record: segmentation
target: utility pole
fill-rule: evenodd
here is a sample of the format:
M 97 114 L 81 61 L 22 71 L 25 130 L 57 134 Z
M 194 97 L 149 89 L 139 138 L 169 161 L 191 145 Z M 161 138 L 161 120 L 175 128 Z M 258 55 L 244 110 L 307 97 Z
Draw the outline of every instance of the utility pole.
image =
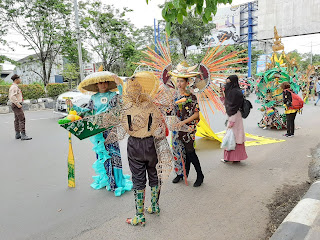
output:
M 79 19 L 78 12 L 78 5 L 77 0 L 74 0 L 74 4 L 75 18 L 76 27 L 77 35 L 78 51 L 78 55 L 80 71 L 80 80 L 81 82 L 84 78 L 84 72 L 82 60 L 82 49 L 80 35 Z
M 312 57 L 313 59 L 312 50 L 312 40 L 311 43 L 311 50 L 310 63 L 312 65 L 313 60 Z
M 248 75 L 246 76 L 251 77 L 251 63 L 252 47 L 251 47 L 253 35 L 253 19 L 252 15 L 253 7 L 252 2 L 249 2 L 248 5 Z

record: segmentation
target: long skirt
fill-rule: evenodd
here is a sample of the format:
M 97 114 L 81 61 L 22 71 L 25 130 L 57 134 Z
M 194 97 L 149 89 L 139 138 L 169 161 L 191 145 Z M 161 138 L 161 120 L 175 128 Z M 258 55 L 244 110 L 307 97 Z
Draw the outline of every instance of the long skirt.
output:
M 236 146 L 235 150 L 231 150 L 231 151 L 224 150 L 224 160 L 231 161 L 239 161 L 246 160 L 248 157 L 246 152 L 244 143 L 242 144 L 236 144 Z
M 105 144 L 105 140 L 110 132 L 108 130 L 103 133 L 98 134 L 89 138 L 94 145 L 93 150 L 96 152 L 97 159 L 92 166 L 95 171 L 97 175 L 92 177 L 94 181 L 90 186 L 95 189 L 100 189 L 104 187 L 109 191 L 113 191 L 116 196 L 120 196 L 126 191 L 130 191 L 132 188 L 132 182 L 129 175 L 124 175 L 122 169 L 122 164 L 120 151 L 118 142 L 109 144 Z

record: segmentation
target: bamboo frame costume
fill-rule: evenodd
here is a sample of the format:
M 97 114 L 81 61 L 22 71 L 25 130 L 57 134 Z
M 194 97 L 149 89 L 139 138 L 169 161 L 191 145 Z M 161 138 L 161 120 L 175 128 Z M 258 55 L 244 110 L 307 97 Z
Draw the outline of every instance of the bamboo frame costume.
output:
M 316 67 L 312 65 L 309 65 L 304 75 L 302 75 L 299 82 L 302 93 L 302 96 L 305 103 L 308 103 L 310 94 L 310 77 L 314 74 L 316 73 Z
M 217 83 L 222 83 L 226 80 L 219 80 L 227 76 L 226 70 L 238 70 L 241 68 L 235 67 L 230 67 L 234 64 L 244 62 L 248 59 L 246 58 L 237 58 L 237 55 L 242 52 L 235 51 L 223 56 L 221 55 L 226 51 L 226 47 L 221 44 L 213 48 L 209 48 L 201 63 L 192 67 L 188 67 L 184 64 L 180 64 L 176 67 L 176 71 L 172 71 L 173 67 L 169 48 L 168 39 L 165 46 L 159 42 L 156 43 L 157 52 L 150 48 L 145 52 L 145 59 L 136 64 L 147 66 L 153 69 L 155 74 L 165 84 L 167 92 L 171 92 L 176 87 L 175 77 L 189 78 L 189 91 L 196 96 L 197 99 L 204 114 L 203 114 L 208 123 L 209 119 L 207 112 L 205 102 L 210 109 L 214 113 L 214 108 L 225 113 L 225 109 L 220 97 L 220 87 Z M 186 180 L 188 173 L 185 166 L 186 152 L 184 145 L 177 137 L 178 130 L 173 131 L 173 140 L 172 145 L 174 157 L 174 169 L 178 176 L 183 174 L 185 177 L 185 183 L 187 184 Z M 190 133 L 184 135 L 189 136 L 187 141 L 193 145 L 194 141 L 194 137 L 196 122 L 193 127 L 189 128 Z M 173 99 L 173 104 L 175 107 L 173 114 L 177 118 L 178 106 Z
M 146 173 L 148 173 L 149 180 L 149 184 L 151 188 L 151 205 L 147 208 L 147 212 L 151 214 L 155 213 L 160 214 L 159 201 L 160 191 L 162 182 L 167 178 L 172 170 L 172 161 L 173 157 L 168 143 L 166 139 L 166 126 L 170 127 L 175 125 L 177 120 L 173 118 L 166 119 L 165 110 L 172 108 L 171 95 L 167 92 L 154 74 L 150 72 L 138 72 L 128 80 L 123 93 L 123 103 L 117 107 L 99 115 L 90 117 L 90 121 L 94 121 L 98 125 L 107 129 L 111 127 L 111 131 L 106 140 L 106 143 L 112 143 L 124 138 L 129 134 L 128 144 L 127 148 L 129 165 L 132 175 L 133 185 L 136 207 L 136 215 L 132 218 L 127 219 L 127 223 L 134 225 L 145 225 L 144 204 L 146 180 Z

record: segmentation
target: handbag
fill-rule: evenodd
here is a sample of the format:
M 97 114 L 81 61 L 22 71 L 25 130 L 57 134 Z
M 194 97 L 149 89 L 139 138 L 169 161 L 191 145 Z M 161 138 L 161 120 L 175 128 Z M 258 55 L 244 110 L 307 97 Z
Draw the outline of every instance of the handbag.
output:
M 228 128 L 221 144 L 221 148 L 223 148 L 228 151 L 235 150 L 236 146 L 235 136 L 233 131 L 232 128 Z

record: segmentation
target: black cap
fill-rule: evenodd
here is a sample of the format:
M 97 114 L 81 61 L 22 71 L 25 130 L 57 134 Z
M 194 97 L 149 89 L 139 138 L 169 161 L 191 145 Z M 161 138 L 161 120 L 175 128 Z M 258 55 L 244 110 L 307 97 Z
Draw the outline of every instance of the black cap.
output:
M 20 78 L 20 76 L 16 74 L 14 74 L 11 78 L 14 82 L 15 80 Z

